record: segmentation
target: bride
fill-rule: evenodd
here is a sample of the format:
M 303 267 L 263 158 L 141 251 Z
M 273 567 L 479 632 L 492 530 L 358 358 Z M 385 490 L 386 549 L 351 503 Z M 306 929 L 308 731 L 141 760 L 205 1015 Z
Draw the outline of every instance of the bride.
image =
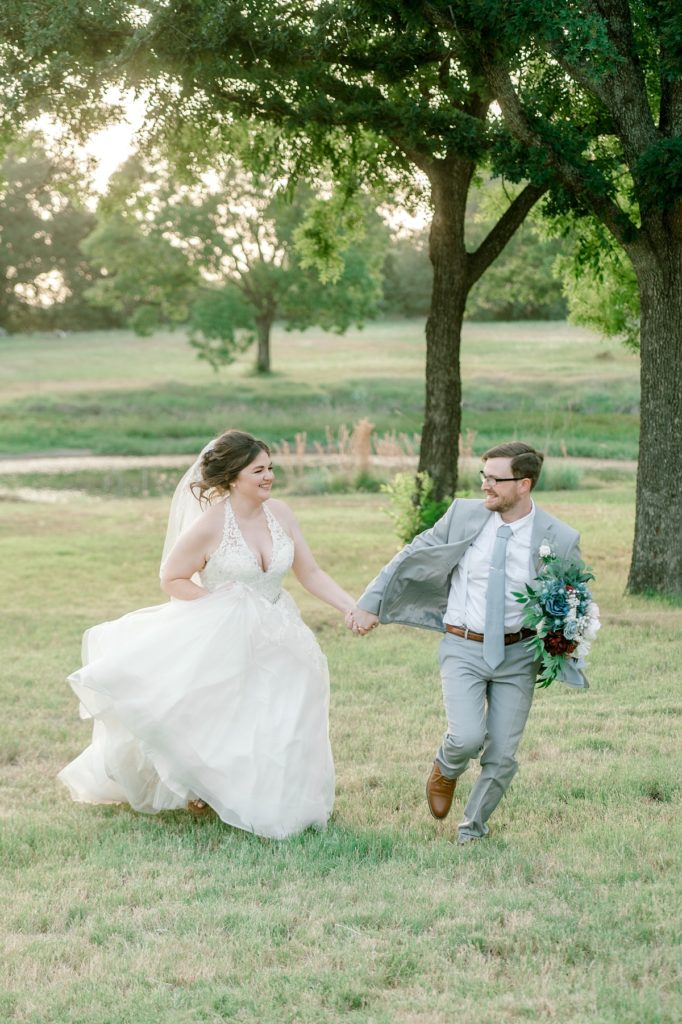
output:
M 161 571 L 161 585 L 172 601 L 131 613 L 89 629 L 83 639 L 83 667 L 68 678 L 81 704 L 81 716 L 94 719 L 92 744 L 58 774 L 75 800 L 93 803 L 126 802 L 139 811 L 152 813 L 167 809 L 212 807 L 224 822 L 262 836 L 284 838 L 311 826 L 324 827 L 332 811 L 335 779 L 328 730 L 329 683 L 326 660 L 291 597 L 282 588 L 282 579 L 290 567 L 307 591 L 350 617 L 355 601 L 318 566 L 291 510 L 284 502 L 269 498 L 274 476 L 268 445 L 246 433 L 231 429 L 210 443 L 180 482 L 173 499 Z

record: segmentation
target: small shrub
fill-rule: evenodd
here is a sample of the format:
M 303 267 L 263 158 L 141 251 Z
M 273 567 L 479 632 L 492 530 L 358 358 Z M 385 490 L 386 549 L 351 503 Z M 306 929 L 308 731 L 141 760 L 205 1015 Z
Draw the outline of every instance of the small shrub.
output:
M 433 526 L 441 517 L 450 505 L 452 498 L 448 497 L 439 500 L 433 497 L 433 481 L 428 473 L 420 472 L 415 475 L 410 473 L 398 473 L 392 483 L 382 485 L 381 490 L 388 495 L 389 503 L 387 513 L 394 522 L 397 536 L 402 543 L 409 543 L 416 535 Z
M 355 476 L 353 483 L 353 489 L 357 491 L 373 493 L 379 492 L 385 485 L 385 481 L 376 476 L 368 470 L 362 468 Z

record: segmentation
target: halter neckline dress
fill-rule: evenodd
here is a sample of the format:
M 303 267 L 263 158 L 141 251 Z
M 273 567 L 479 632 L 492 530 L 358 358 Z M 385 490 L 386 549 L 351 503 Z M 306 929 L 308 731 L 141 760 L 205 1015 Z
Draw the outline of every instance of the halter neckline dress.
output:
M 295 546 L 267 504 L 263 506 L 272 541 L 272 554 L 265 570 L 241 533 L 229 500 L 225 499 L 222 541 L 199 575 L 209 595 L 192 601 L 172 600 L 90 628 L 83 638 L 83 666 L 68 678 L 81 704 L 81 716 L 94 719 L 92 743 L 58 774 L 76 801 L 95 803 L 126 802 L 137 811 L 150 813 L 181 808 L 199 797 L 210 805 L 225 823 L 263 836 L 281 839 L 311 827 L 324 828 L 333 808 L 335 777 L 328 730 L 329 680 L 326 659 L 282 582 L 293 562 Z

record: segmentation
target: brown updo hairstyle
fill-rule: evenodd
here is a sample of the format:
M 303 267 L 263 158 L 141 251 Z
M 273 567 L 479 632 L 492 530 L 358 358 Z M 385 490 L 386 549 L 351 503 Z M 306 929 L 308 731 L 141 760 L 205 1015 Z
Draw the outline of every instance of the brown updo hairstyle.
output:
M 204 454 L 200 463 L 201 479 L 191 484 L 191 489 L 200 502 L 209 504 L 216 498 L 228 492 L 230 485 L 238 476 L 240 472 L 254 461 L 262 451 L 270 455 L 270 449 L 266 443 L 248 433 L 232 429 L 221 434 Z

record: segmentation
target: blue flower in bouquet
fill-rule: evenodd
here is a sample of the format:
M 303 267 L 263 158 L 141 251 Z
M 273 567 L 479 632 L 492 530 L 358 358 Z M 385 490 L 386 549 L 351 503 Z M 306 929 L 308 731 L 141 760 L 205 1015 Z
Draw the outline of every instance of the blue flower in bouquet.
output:
M 576 639 L 578 632 L 578 624 L 577 617 L 573 619 L 569 619 L 564 623 L 562 632 L 564 637 L 568 640 L 572 640 Z
M 557 584 L 552 588 L 544 599 L 544 606 L 546 614 L 555 619 L 563 619 L 568 613 L 570 608 L 566 592 L 561 585 Z

